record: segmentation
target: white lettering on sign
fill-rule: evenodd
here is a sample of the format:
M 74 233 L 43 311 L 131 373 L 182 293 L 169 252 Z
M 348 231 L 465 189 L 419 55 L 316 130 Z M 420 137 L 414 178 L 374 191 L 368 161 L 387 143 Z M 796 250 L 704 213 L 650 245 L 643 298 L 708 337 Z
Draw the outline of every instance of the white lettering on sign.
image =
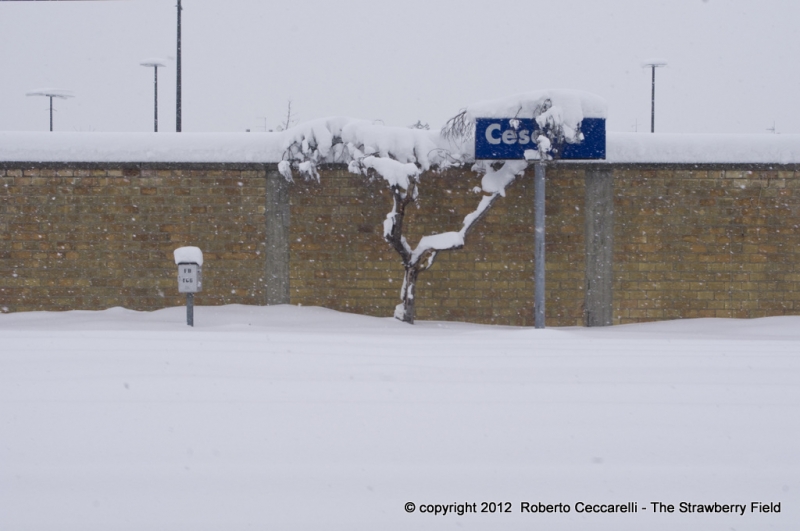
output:
M 500 132 L 502 128 L 501 124 L 494 123 L 488 126 L 485 131 L 485 136 L 486 140 L 489 144 L 496 145 L 500 144 L 501 142 L 507 145 L 519 144 L 524 145 L 531 143 L 531 134 L 529 130 L 525 129 L 518 131 L 519 132 L 510 129 Z
M 197 264 L 180 264 L 178 267 L 178 283 L 179 293 L 192 293 L 199 292 L 201 288 L 200 283 L 199 268 Z
M 500 144 L 501 141 L 500 137 L 496 138 L 491 134 L 495 131 L 499 131 L 501 128 L 500 124 L 492 124 L 486 128 L 485 135 L 487 142 L 494 145 Z

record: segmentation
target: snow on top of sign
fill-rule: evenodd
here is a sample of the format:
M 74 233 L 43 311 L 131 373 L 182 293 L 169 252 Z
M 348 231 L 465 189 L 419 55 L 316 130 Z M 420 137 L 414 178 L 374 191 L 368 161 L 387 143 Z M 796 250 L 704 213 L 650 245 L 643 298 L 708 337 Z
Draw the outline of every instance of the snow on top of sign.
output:
M 183 247 L 180 247 L 174 250 L 174 259 L 176 264 L 187 263 L 196 263 L 201 267 L 203 264 L 203 254 L 200 248 L 193 246 L 187 246 Z
M 549 100 L 554 108 L 559 108 L 564 120 L 578 123 L 584 118 L 607 118 L 607 105 L 604 99 L 596 95 L 583 91 L 563 90 L 544 90 L 522 93 L 503 98 L 479 102 L 467 106 L 466 110 L 473 118 L 536 118 L 545 101 Z

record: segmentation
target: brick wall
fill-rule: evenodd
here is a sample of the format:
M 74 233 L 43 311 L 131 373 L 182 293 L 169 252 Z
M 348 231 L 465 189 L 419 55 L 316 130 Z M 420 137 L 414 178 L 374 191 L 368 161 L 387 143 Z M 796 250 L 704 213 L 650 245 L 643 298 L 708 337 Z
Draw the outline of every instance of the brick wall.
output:
M 0 167 L 0 311 L 97 309 L 120 306 L 143 311 L 184 304 L 185 298 L 177 293 L 176 270 L 171 252 L 182 245 L 197 245 L 205 253 L 204 291 L 196 296 L 196 304 L 263 304 L 264 202 L 264 166 L 231 166 L 191 165 L 171 166 L 123 165 L 8 165 Z
M 616 169 L 615 190 L 614 323 L 623 323 L 664 319 L 704 317 L 759 317 L 800 313 L 800 176 L 796 168 L 779 169 L 735 167 L 695 167 L 665 169 L 656 165 Z
M 796 168 L 690 167 L 661 165 L 613 166 L 613 269 L 612 322 L 616 324 L 689 317 L 754 317 L 800 313 L 800 238 L 800 180 Z M 391 207 L 391 198 L 380 180 L 371 181 L 340 168 L 323 171 L 320 183 L 296 183 L 291 190 L 291 302 L 379 316 L 390 316 L 399 296 L 402 268 L 396 255 L 381 238 L 381 223 Z M 465 249 L 442 253 L 432 269 L 419 275 L 417 318 L 522 325 L 532 325 L 533 271 L 533 202 L 532 175 L 526 175 L 513 184 L 469 236 Z M 586 254 L 584 230 L 586 179 L 590 178 L 591 165 L 570 165 L 547 169 L 547 323 L 551 326 L 580 325 L 584 323 Z M 419 209 L 412 208 L 407 218 L 407 237 L 413 246 L 422 234 L 458 230 L 463 216 L 475 208 L 480 196 L 470 190 L 480 182 L 474 173 L 461 170 L 423 176 Z
M 204 290 L 196 304 L 263 304 L 274 300 L 388 317 L 398 303 L 403 271 L 399 258 L 382 238 L 382 223 L 392 203 L 384 181 L 351 174 L 342 166 L 322 167 L 320 183 L 298 180 L 284 192 L 271 194 L 267 185 L 277 175 L 272 165 L 100 164 L 68 165 L 6 163 L 0 167 L 0 311 L 100 309 L 118 305 L 145 311 L 185 303 L 177 291 L 172 251 L 181 245 L 197 245 L 205 251 Z M 625 166 L 564 164 L 547 171 L 547 326 L 583 325 L 587 298 L 586 190 L 596 168 L 611 169 L 608 221 L 613 242 L 612 286 L 607 301 L 615 324 L 685 317 L 755 317 L 800 313 L 800 167 L 770 167 L 645 165 Z M 508 187 L 507 193 L 469 235 L 464 249 L 441 253 L 432 269 L 419 276 L 417 318 L 532 326 L 533 272 L 533 170 Z M 475 208 L 481 196 L 471 190 L 481 184 L 478 176 L 467 169 L 423 174 L 419 208 L 411 207 L 406 219 L 407 238 L 414 245 L 423 234 L 459 230 L 464 216 Z M 286 298 L 279 294 L 269 300 L 267 283 L 285 277 Z M 269 201 L 288 202 L 286 218 Z M 288 245 L 267 241 L 279 234 Z

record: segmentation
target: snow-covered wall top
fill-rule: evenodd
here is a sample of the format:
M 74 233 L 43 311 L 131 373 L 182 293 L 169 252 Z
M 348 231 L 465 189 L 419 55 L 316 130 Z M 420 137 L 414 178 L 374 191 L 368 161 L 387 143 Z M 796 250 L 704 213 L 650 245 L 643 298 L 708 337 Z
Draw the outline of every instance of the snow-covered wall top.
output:
M 53 162 L 222 162 L 228 163 L 276 162 L 281 160 L 280 144 L 276 141 L 279 134 L 247 133 L 120 133 L 0 132 L 0 161 Z
M 293 170 L 317 179 L 316 166 L 322 163 L 347 163 L 357 172 L 373 169 L 395 184 L 421 170 L 473 162 L 475 157 L 474 135 L 477 118 L 502 118 L 535 119 L 542 131 L 571 143 L 582 141 L 580 125 L 584 118 L 606 118 L 606 101 L 590 93 L 568 90 L 540 90 L 469 105 L 449 121 L 441 131 L 422 130 L 342 117 L 334 117 L 310 121 L 281 132 L 259 133 L 64 133 L 0 132 L 0 162 L 97 163 L 278 163 L 281 173 L 291 180 Z M 607 133 L 607 163 L 800 163 L 800 135 L 679 135 Z
M 619 163 L 686 163 L 690 164 L 719 163 L 790 164 L 800 162 L 800 135 L 761 134 L 757 135 L 711 134 L 662 134 L 640 133 L 607 133 L 607 161 Z
M 58 133 L 0 132 L 0 162 L 101 162 L 278 163 L 283 159 L 286 142 L 302 125 L 282 133 Z M 746 163 L 785 164 L 800 163 L 800 135 L 743 135 L 619 133 L 608 132 L 607 137 L 607 163 Z M 420 143 L 416 137 L 423 137 L 425 146 L 431 149 L 455 148 L 435 132 L 386 127 L 363 122 L 365 127 L 384 134 L 376 137 L 376 147 L 388 149 L 388 144 L 401 144 L 397 149 L 401 151 Z M 408 134 L 405 139 L 395 135 L 393 129 Z M 368 136 L 371 131 L 361 131 Z

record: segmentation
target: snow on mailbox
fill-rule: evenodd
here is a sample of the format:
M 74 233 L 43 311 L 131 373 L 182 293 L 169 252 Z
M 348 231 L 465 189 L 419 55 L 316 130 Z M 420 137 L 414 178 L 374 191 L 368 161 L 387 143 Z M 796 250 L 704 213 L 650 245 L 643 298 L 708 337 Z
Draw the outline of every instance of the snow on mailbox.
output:
M 178 268 L 178 292 L 187 294 L 187 324 L 193 327 L 193 294 L 202 290 L 202 275 L 203 255 L 201 250 L 198 247 L 189 246 L 177 248 L 174 252 L 174 258 Z

